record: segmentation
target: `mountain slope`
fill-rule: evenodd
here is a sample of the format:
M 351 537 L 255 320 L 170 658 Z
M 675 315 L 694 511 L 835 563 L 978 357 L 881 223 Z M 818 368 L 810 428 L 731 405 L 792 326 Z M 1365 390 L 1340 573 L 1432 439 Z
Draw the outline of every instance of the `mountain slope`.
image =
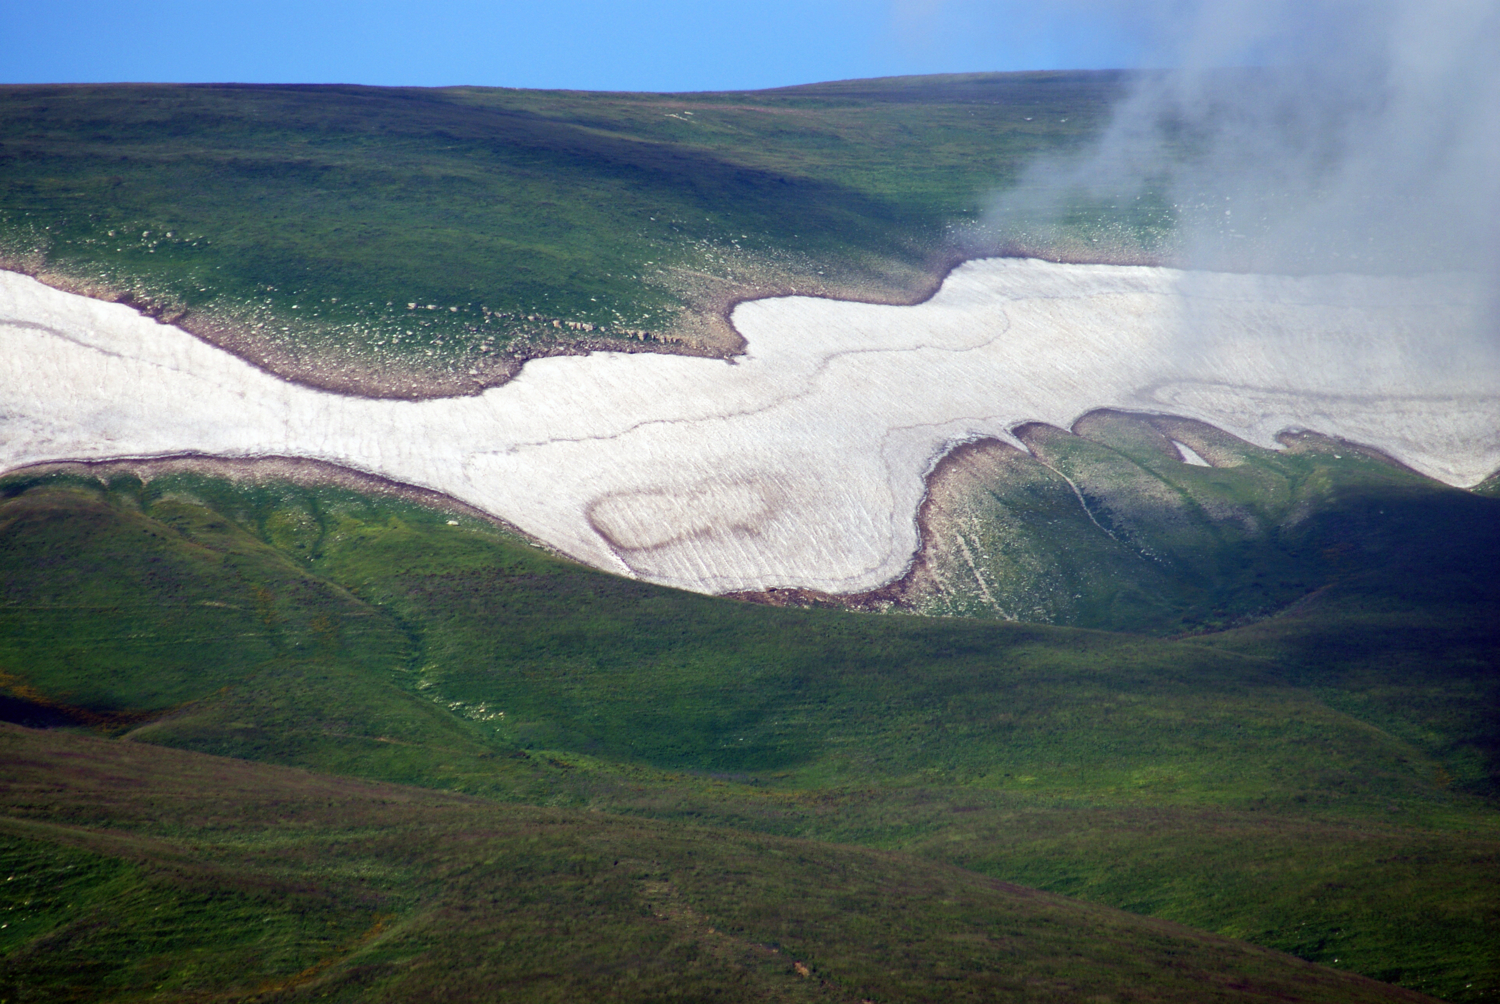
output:
M 1282 615 L 1233 632 L 1174 641 L 1034 626 L 750 606 L 616 579 L 554 558 L 475 519 L 383 495 L 261 477 L 228 482 L 162 464 L 11 476 L 0 515 L 6 578 L 4 669 L 13 708 L 145 742 L 490 796 L 896 849 L 1222 932 L 1464 1000 L 1493 987 L 1494 881 L 1500 826 L 1484 795 L 1494 770 L 1495 618 L 1482 593 L 1465 609 L 1441 586 L 1489 565 L 1474 545 L 1429 553 L 1429 593 L 1414 587 L 1403 609 L 1362 588 L 1357 574 Z M 163 687 L 174 660 L 206 669 L 188 689 Z M 153 622 L 154 596 L 172 624 Z
M 724 314 L 735 300 L 789 290 L 902 302 L 928 294 L 954 257 L 948 228 L 973 218 L 992 188 L 1014 182 L 1022 163 L 1039 152 L 1067 148 L 1098 129 L 1122 81 L 1117 73 L 1042 73 L 911 78 L 742 93 L 602 94 L 473 88 L 427 89 L 331 86 L 99 85 L 0 88 L 0 266 L 35 273 L 56 285 L 129 301 L 296 381 L 365 394 L 426 396 L 467 392 L 507 379 L 525 358 L 597 347 L 726 354 L 740 345 Z

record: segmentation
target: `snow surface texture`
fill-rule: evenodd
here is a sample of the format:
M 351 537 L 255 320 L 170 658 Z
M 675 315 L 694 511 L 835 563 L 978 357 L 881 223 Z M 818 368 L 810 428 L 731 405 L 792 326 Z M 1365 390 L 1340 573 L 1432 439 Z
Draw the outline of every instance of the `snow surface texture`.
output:
M 47 460 L 137 458 L 186 454 L 312 457 L 446 493 L 511 522 L 590 565 L 709 593 L 783 586 L 847 592 L 873 588 L 901 574 L 918 544 L 915 516 L 931 466 L 956 442 L 990 435 L 1017 444 L 1008 431 L 1024 421 L 1067 427 L 1089 410 L 1106 407 L 1195 417 L 1268 448 L 1283 429 L 1303 428 L 1377 447 L 1422 472 L 1456 485 L 1474 484 L 1500 465 L 1500 381 L 1493 366 L 1475 365 L 1461 349 L 1483 301 L 1480 288 L 1461 278 L 1269 277 L 991 258 L 957 268 L 931 301 L 907 308 L 793 296 L 743 303 L 731 317 L 749 345 L 736 360 L 605 353 L 530 361 L 514 381 L 478 396 L 413 402 L 354 398 L 292 385 L 128 308 L 57 291 L 15 273 L 0 273 L 0 471 Z

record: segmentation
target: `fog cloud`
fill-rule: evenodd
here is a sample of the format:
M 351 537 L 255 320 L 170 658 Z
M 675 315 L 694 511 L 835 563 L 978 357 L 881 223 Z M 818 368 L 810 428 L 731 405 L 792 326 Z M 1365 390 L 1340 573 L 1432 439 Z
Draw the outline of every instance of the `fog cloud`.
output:
M 1312 3 L 1281 0 L 1210 0 L 1198 3 L 1148 2 L 1137 9 L 1154 20 L 1164 71 L 1144 71 L 1100 139 L 1080 154 L 1036 164 L 1019 186 L 997 199 L 975 240 L 1109 260 L 1163 260 L 1198 268 L 1285 273 L 1478 271 L 1493 289 L 1500 249 L 1500 8 L 1494 0 L 1368 0 Z

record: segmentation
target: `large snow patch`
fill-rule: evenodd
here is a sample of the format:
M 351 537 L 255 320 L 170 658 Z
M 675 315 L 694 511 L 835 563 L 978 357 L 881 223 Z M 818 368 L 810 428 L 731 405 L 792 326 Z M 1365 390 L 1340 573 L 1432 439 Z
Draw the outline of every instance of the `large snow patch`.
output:
M 1088 410 L 1110 407 L 1196 417 L 1265 447 L 1285 428 L 1305 428 L 1373 446 L 1449 484 L 1472 485 L 1500 465 L 1500 381 L 1464 340 L 1482 306 L 1482 290 L 1460 278 L 1268 277 L 997 259 L 964 264 L 928 303 L 903 308 L 789 296 L 741 304 L 731 318 L 749 344 L 735 361 L 607 353 L 530 361 L 514 381 L 478 396 L 413 402 L 353 398 L 292 385 L 131 309 L 53 290 L 22 275 L 0 272 L 0 471 L 47 460 L 199 455 L 312 457 L 441 491 L 508 520 L 586 563 L 664 583 L 712 592 L 794 586 L 839 592 L 869 589 L 900 574 L 917 545 L 915 515 L 928 469 L 954 443 L 1038 421 L 1066 427 Z

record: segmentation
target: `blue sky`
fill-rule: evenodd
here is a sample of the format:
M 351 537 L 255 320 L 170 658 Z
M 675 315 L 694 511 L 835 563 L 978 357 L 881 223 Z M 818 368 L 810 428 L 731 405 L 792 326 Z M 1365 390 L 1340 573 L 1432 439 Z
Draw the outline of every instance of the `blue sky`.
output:
M 1149 63 L 1155 40 L 1145 5 L 1099 0 L 767 0 L 720 2 L 697 0 L 558 0 L 524 3 L 507 0 L 365 0 L 261 0 L 255 3 L 208 0 L 9 0 L 0 4 L 0 82 L 164 81 L 343 82 L 389 85 L 482 85 L 620 90 L 690 90 L 759 88 L 833 79 L 936 72 L 1132 66 Z

